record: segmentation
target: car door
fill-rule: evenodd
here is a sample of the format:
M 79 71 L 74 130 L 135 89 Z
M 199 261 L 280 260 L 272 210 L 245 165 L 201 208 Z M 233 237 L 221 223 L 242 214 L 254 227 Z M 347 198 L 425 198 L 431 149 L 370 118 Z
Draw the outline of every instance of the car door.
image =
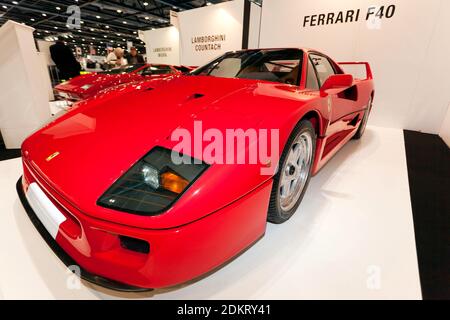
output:
M 337 94 L 329 94 L 324 97 L 327 101 L 329 117 L 329 124 L 325 135 L 329 136 L 337 134 L 347 129 L 348 123 L 352 120 L 353 114 L 352 104 L 347 99 L 343 99 Z M 320 54 L 312 53 L 310 55 L 310 59 L 316 71 L 319 84 L 320 88 L 330 76 L 336 74 L 333 64 L 326 56 Z

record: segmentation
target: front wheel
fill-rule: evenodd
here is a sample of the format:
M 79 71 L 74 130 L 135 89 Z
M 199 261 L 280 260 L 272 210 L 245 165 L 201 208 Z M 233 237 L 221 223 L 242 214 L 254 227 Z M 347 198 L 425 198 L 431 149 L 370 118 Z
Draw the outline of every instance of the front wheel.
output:
M 274 179 L 268 213 L 268 221 L 274 223 L 279 224 L 288 220 L 295 212 L 300 204 L 309 183 L 314 159 L 316 143 L 316 134 L 311 122 L 304 120 L 299 122 L 288 140 L 281 156 L 279 169 Z

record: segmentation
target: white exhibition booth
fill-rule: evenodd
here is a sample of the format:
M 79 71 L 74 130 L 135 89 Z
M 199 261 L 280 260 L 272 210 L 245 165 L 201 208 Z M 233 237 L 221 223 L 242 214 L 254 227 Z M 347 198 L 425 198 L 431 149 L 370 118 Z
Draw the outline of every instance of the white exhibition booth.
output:
M 243 49 L 244 11 L 246 0 L 235 0 L 218 4 L 176 13 L 172 27 L 146 31 L 144 32 L 148 61 L 156 63 L 179 64 L 193 66 L 200 66 L 229 51 Z M 249 7 L 250 13 L 250 21 L 248 39 L 248 47 L 258 48 L 259 34 L 259 21 L 261 8 L 252 2 Z
M 445 62 L 450 54 L 450 43 L 446 35 L 450 27 L 450 2 L 438 0 L 422 1 L 398 0 L 343 0 L 339 1 L 329 0 L 312 1 L 308 0 L 264 0 L 262 7 L 245 0 L 236 0 L 171 14 L 172 27 L 138 32 L 146 42 L 148 62 L 195 66 L 203 65 L 225 52 L 244 48 L 285 47 L 309 47 L 321 50 L 339 61 L 369 61 L 373 69 L 376 86 L 376 98 L 371 121 L 371 125 L 439 134 L 450 145 L 449 107 L 450 103 L 450 78 L 446 76 L 450 71 L 450 64 Z M 10 21 L 0 28 L 0 43 L 3 48 L 17 48 L 3 51 L 0 69 L 0 83 L 5 93 L 0 97 L 0 126 L 2 135 L 8 148 L 18 148 L 25 137 L 49 118 L 48 101 L 52 99 L 48 74 L 45 69 L 48 53 L 36 51 L 32 35 L 33 29 Z M 12 74 L 16 76 L 17 81 L 9 81 Z M 40 42 L 39 47 L 46 46 Z
M 450 135 L 448 122 L 443 122 L 450 106 L 450 78 L 446 76 L 450 71 L 450 64 L 445 62 L 450 53 L 450 43 L 447 38 L 450 27 L 450 2 L 438 0 L 422 1 L 400 0 L 343 0 L 339 1 L 329 0 L 312 1 L 308 0 L 264 0 L 262 8 L 251 2 L 248 42 L 248 48 L 291 47 L 308 47 L 320 50 L 339 61 L 367 61 L 371 63 L 376 83 L 376 101 L 370 124 L 384 127 L 406 129 L 438 134 L 445 138 Z M 178 22 L 172 27 L 144 32 L 149 62 L 166 63 L 177 63 L 187 65 L 202 65 L 225 52 L 243 48 L 242 38 L 244 31 L 244 0 L 237 0 L 178 13 Z
M 43 63 L 44 59 L 37 51 L 33 39 L 33 28 L 9 20 L 0 29 L 0 48 L 8 48 L 0 51 L 0 85 L 2 92 L 0 96 L 0 131 L 7 148 L 20 148 L 22 141 L 32 132 L 40 127 L 50 118 L 48 85 L 50 80 Z
M 23 171 L 20 159 L 2 161 L 0 167 L 1 212 L 9 213 L 0 216 L 0 232 L 9 241 L 0 242 L 0 250 L 9 257 L 0 267 L 0 298 L 39 298 L 99 299 L 112 298 L 186 299 L 299 299 L 418 299 L 422 297 L 414 230 L 403 129 L 439 134 L 450 147 L 450 64 L 446 62 L 450 54 L 450 0 L 263 0 L 262 7 L 246 0 L 235 0 L 171 14 L 172 27 L 138 32 L 146 44 L 148 62 L 199 67 L 226 52 L 245 48 L 308 47 L 322 51 L 338 61 L 369 61 L 373 70 L 376 89 L 374 106 L 368 129 L 362 140 L 350 142 L 313 178 L 299 211 L 290 221 L 282 225 L 269 224 L 264 237 L 246 252 L 216 272 L 190 284 L 149 293 L 121 294 L 85 283 L 75 290 L 66 285 L 72 275 L 51 251 L 35 230 L 19 202 L 14 185 Z M 33 28 L 10 21 L 0 27 L 0 48 L 9 48 L 0 52 L 0 131 L 7 148 L 19 148 L 26 136 L 50 119 L 49 101 L 53 95 L 48 89 L 49 77 L 45 67 L 49 61 L 47 42 L 38 44 L 41 52 L 37 51 L 33 37 Z
M 450 43 L 447 38 L 450 28 L 450 2 L 438 0 L 421 1 L 401 0 L 342 0 L 338 1 L 328 0 L 313 1 L 303 0 L 264 0 L 262 16 L 260 47 L 304 46 L 322 50 L 338 61 L 355 61 L 362 60 L 370 62 L 374 73 L 376 88 L 376 101 L 370 124 L 386 127 L 415 130 L 430 133 L 439 133 L 450 102 L 450 78 L 446 75 L 450 74 L 450 65 L 446 61 L 450 55 Z M 305 19 L 311 21 L 313 16 L 335 12 L 334 24 L 320 25 L 318 20 L 314 23 L 308 23 L 304 26 Z M 345 17 L 348 10 L 355 11 L 360 10 L 359 21 L 336 23 L 337 16 L 342 11 Z M 377 7 L 367 20 L 367 14 L 371 6 Z M 388 18 L 392 13 L 388 11 L 389 6 L 396 6 L 392 17 Z M 383 5 L 384 11 L 377 14 Z

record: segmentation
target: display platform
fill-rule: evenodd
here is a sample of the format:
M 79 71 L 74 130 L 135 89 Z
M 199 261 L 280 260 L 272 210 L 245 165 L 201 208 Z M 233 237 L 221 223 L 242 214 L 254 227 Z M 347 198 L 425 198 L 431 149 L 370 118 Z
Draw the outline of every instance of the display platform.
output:
M 0 161 L 0 190 L 3 200 L 0 204 L 0 225 L 2 262 L 0 266 L 0 298 L 13 299 L 21 298 L 48 299 L 113 299 L 120 298 L 165 299 L 421 299 L 421 293 L 409 189 L 403 130 L 369 127 L 361 141 L 350 141 L 313 179 L 298 211 L 290 221 L 281 225 L 268 224 L 266 234 L 262 239 L 240 256 L 217 271 L 197 281 L 174 288 L 143 293 L 123 293 L 112 291 L 84 282 L 78 283 L 71 273 L 47 245 L 29 220 L 16 194 L 15 184 L 22 171 L 20 159 Z

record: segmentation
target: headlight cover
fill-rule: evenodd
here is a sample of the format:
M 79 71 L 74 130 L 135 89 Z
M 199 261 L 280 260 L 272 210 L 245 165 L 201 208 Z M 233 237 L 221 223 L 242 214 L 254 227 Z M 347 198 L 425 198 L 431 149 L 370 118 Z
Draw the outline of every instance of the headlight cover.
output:
M 176 201 L 209 166 L 209 165 L 203 162 L 199 163 L 192 158 L 187 157 L 183 154 L 183 158 L 191 160 L 182 164 L 176 164 L 172 162 L 171 155 L 171 150 L 160 147 L 155 147 L 132 167 L 109 188 L 99 199 L 96 203 L 100 206 L 116 210 L 135 214 L 148 216 L 157 215 L 165 211 L 176 202 Z

